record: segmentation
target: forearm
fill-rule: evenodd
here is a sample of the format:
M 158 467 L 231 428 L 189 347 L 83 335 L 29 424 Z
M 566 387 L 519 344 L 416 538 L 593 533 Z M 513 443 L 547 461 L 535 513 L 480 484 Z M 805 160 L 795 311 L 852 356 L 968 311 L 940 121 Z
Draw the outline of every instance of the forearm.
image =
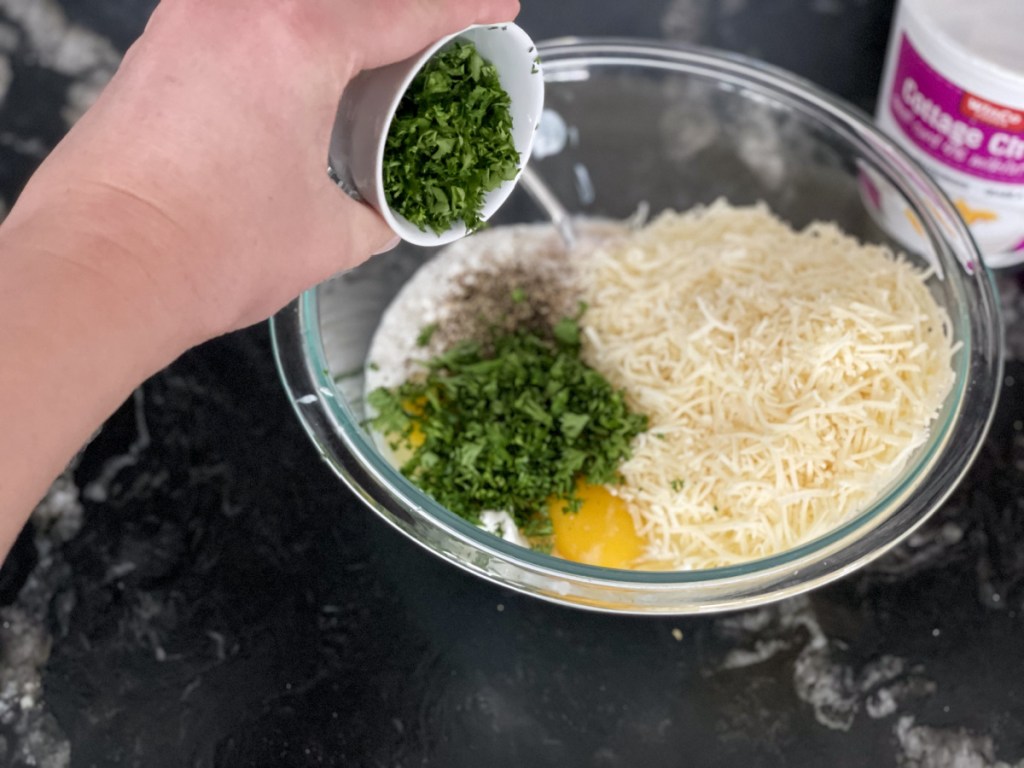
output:
M 143 292 L 147 279 L 132 266 L 138 263 L 126 245 L 74 220 L 83 213 L 51 206 L 8 221 L 0 229 L 0 374 L 0 506 L 0 561 L 9 549 L 33 507 L 73 455 L 139 383 L 175 357 L 191 343 L 183 323 L 176 323 L 171 309 L 161 304 L 151 289 Z

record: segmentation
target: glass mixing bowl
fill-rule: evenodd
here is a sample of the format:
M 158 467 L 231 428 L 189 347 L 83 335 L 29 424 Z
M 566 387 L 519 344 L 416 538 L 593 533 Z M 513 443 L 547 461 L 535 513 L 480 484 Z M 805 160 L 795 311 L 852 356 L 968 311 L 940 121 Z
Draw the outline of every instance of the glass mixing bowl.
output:
M 404 245 L 305 293 L 272 320 L 274 350 L 287 392 L 301 421 L 326 462 L 371 509 L 423 547 L 467 571 L 508 587 L 559 603 L 613 612 L 687 614 L 750 606 L 808 590 L 852 571 L 889 549 L 921 524 L 948 496 L 975 456 L 992 416 L 1001 375 L 1002 330 L 993 282 L 955 208 L 919 167 L 857 112 L 806 82 L 754 61 L 703 50 L 639 41 L 573 39 L 540 46 L 547 88 L 545 124 L 530 164 L 573 214 L 626 218 L 644 201 L 653 213 L 666 208 L 685 209 L 723 197 L 738 205 L 762 201 L 797 228 L 823 218 L 867 242 L 889 244 L 937 267 L 929 287 L 951 316 L 955 338 L 961 345 L 954 358 L 955 384 L 926 444 L 917 451 L 903 473 L 872 506 L 828 534 L 782 554 L 731 567 L 689 572 L 625 571 L 578 564 L 515 546 L 480 530 L 431 500 L 386 461 L 363 426 L 363 368 L 373 332 L 391 298 L 431 252 Z M 920 226 L 915 243 L 898 243 L 877 224 L 867 189 L 880 186 L 899 195 Z M 520 188 L 492 221 L 493 225 L 545 219 L 541 211 Z

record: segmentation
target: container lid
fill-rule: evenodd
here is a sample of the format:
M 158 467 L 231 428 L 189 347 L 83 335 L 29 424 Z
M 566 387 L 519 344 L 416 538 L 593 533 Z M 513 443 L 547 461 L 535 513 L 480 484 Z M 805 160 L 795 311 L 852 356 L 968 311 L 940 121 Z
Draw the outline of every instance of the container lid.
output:
M 1024 89 L 1024 52 L 1021 47 L 1024 36 L 1024 1 L 1019 0 L 919 0 L 906 0 L 920 22 L 932 27 L 946 42 L 958 48 L 976 63 L 982 62 L 1000 70 L 1004 77 L 1015 77 Z

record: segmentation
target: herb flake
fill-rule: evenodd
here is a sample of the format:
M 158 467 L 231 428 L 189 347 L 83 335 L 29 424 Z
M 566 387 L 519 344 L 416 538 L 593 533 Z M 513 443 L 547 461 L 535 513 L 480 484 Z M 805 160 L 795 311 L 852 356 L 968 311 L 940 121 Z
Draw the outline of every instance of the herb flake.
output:
M 429 344 L 431 339 L 440 326 L 436 322 L 425 325 L 420 331 L 416 340 L 416 345 L 419 347 L 425 347 Z

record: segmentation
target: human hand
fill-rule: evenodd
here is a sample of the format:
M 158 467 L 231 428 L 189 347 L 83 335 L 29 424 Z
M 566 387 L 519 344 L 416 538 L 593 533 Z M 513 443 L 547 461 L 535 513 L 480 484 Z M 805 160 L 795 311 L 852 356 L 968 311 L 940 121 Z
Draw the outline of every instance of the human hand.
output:
M 306 288 L 388 246 L 392 235 L 376 212 L 337 190 L 326 174 L 328 143 L 338 101 L 347 81 L 359 71 L 397 61 L 470 24 L 510 20 L 518 10 L 518 0 L 163 0 L 104 93 L 36 172 L 0 229 L 0 360 L 0 481 L 0 560 L 35 503 L 69 459 L 132 389 L 195 343 L 266 318 Z
M 388 247 L 394 237 L 374 210 L 352 201 L 332 185 L 325 172 L 328 140 L 338 100 L 346 82 L 360 70 L 397 61 L 470 24 L 510 20 L 518 13 L 518 0 L 163 0 L 107 89 L 32 179 L 7 222 L 11 226 L 45 222 L 32 238 L 35 245 L 65 259 L 64 238 L 48 247 L 55 210 L 62 229 L 79 227 L 107 246 L 86 265 L 147 305 L 147 317 L 159 306 L 158 321 L 176 324 L 181 348 L 267 317 L 307 287 Z

